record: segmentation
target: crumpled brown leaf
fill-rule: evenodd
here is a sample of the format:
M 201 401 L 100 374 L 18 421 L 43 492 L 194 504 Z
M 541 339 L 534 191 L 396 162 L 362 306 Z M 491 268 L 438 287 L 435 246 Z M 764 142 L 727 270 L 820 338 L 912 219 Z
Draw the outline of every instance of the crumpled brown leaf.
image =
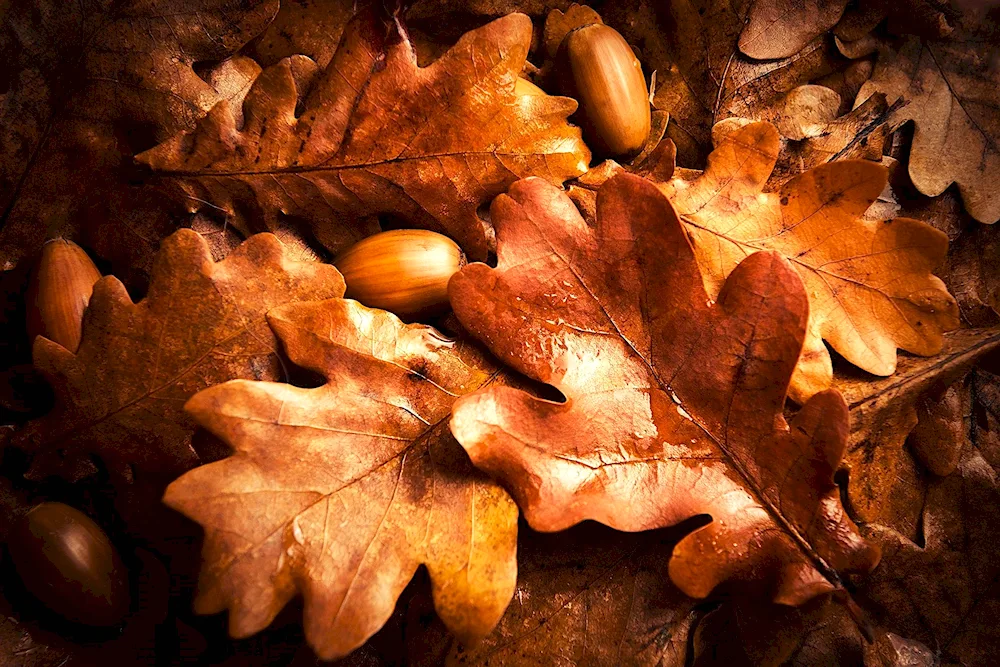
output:
M 513 368 L 562 392 L 567 401 L 557 404 L 512 388 L 490 387 L 457 400 L 450 428 L 476 465 L 500 479 L 516 498 L 530 526 L 556 532 L 589 518 L 628 532 L 673 525 L 697 515 L 710 515 L 714 521 L 688 534 L 675 548 L 668 567 L 671 580 L 688 595 L 701 598 L 729 579 L 765 580 L 770 597 L 793 605 L 839 587 L 836 570 L 870 569 L 878 555 L 860 540 L 842 509 L 832 477 L 847 439 L 847 409 L 837 392 L 818 393 L 789 426 L 781 416 L 786 390 L 805 337 L 808 307 L 805 291 L 790 264 L 775 253 L 756 253 L 739 265 L 714 303 L 706 294 L 691 246 L 672 206 L 650 181 L 621 173 L 607 182 L 598 193 L 596 228 L 589 228 L 564 192 L 536 178 L 520 181 L 491 205 L 498 240 L 498 267 L 471 264 L 453 277 L 449 289 L 454 311 L 463 325 Z
M 965 28 L 954 33 L 946 41 L 910 37 L 881 47 L 874 75 L 860 90 L 855 105 L 859 105 L 876 93 L 884 93 L 890 105 L 900 99 L 906 103 L 894 113 L 894 123 L 899 125 L 912 120 L 915 126 L 908 168 L 913 184 L 923 193 L 933 197 L 941 194 L 955 182 L 969 213 L 980 222 L 993 223 L 1000 219 L 1000 197 L 995 186 L 995 175 L 1000 172 L 1000 116 L 995 113 L 1000 77 L 995 41 L 1000 31 L 992 22 L 969 19 Z
M 983 358 L 1000 347 L 1000 328 L 956 331 L 946 336 L 942 352 L 935 357 L 925 358 L 908 357 L 901 359 L 895 376 L 878 380 L 859 375 L 838 375 L 834 384 L 848 402 L 851 412 L 851 432 L 845 463 L 851 476 L 846 495 L 852 515 L 862 522 L 882 524 L 907 537 L 915 537 L 927 482 L 924 469 L 940 475 L 950 474 L 965 443 L 964 438 L 941 438 L 932 443 L 920 443 L 921 432 L 916 432 L 919 441 L 904 449 L 907 438 L 918 422 L 918 412 L 922 413 L 923 428 L 930 428 L 928 406 L 939 405 L 952 386 L 959 381 Z
M 429 326 L 404 324 L 391 313 L 366 308 L 354 301 L 337 299 L 273 309 L 267 317 L 294 363 L 325 376 L 326 384 L 309 389 L 276 383 L 233 381 L 201 391 L 185 407 L 200 424 L 235 448 L 235 455 L 189 472 L 168 486 L 164 501 L 202 524 L 206 536 L 196 609 L 205 614 L 229 609 L 230 634 L 241 638 L 263 629 L 298 592 L 304 597 L 305 638 L 322 659 L 340 658 L 364 643 L 390 617 L 397 598 L 420 564 L 428 567 L 437 611 L 454 634 L 466 641 L 486 635 L 500 619 L 513 593 L 516 577 L 517 508 L 504 490 L 473 468 L 447 430 L 447 420 L 455 398 L 494 382 L 500 373 L 474 346 L 445 339 Z
M 405 33 L 394 43 L 385 46 L 384 26 L 363 12 L 346 28 L 339 49 L 323 72 L 308 57 L 288 57 L 259 76 L 244 103 L 245 122 L 239 127 L 228 102 L 219 103 L 191 134 L 182 134 L 137 157 L 182 190 L 193 210 L 206 201 L 248 220 L 248 225 L 275 225 L 282 215 L 309 220 L 316 238 L 334 252 L 371 231 L 352 228 L 352 216 L 386 213 L 404 217 L 409 224 L 441 231 L 454 237 L 472 258 L 485 259 L 488 247 L 486 229 L 476 210 L 520 176 L 541 175 L 557 184 L 586 170 L 590 157 L 577 129 L 564 121 L 577 107 L 572 99 L 542 95 L 516 97 L 513 90 L 531 42 L 531 21 L 515 13 L 470 32 L 430 66 L 419 68 Z
M 52 473 L 60 455 L 70 461 L 95 453 L 115 470 L 130 465 L 153 472 L 180 472 L 198 462 L 190 443 L 195 424 L 181 411 L 185 400 L 201 389 L 232 378 L 276 379 L 283 377 L 275 340 L 263 317 L 270 308 L 290 302 L 340 296 L 345 291 L 342 277 L 331 265 L 289 261 L 279 240 L 266 233 L 247 240 L 220 263 L 213 262 L 206 242 L 196 232 L 183 229 L 165 239 L 155 261 L 149 294 L 134 305 L 121 282 L 109 275 L 97 283 L 84 318 L 82 343 L 76 355 L 42 337 L 36 339 L 33 352 L 35 365 L 55 389 L 56 407 L 45 417 L 28 423 L 14 438 L 13 444 L 37 453 L 31 474 L 36 477 Z
M 144 273 L 158 241 L 177 226 L 163 201 L 130 184 L 131 155 L 189 126 L 221 98 L 219 92 L 195 73 L 194 64 L 219 60 L 235 52 L 270 20 L 279 5 L 275 0 L 203 0 L 180 7 L 170 0 L 135 1 L 111 3 L 14 0 L 7 9 L 0 33 L 0 55 L 13 71 L 13 83 L 0 105 L 0 209 L 4 226 L 0 230 L 0 267 L 8 268 L 49 238 L 60 235 L 72 238 L 111 261 L 115 272 L 130 284 L 144 288 L 142 277 L 133 280 L 132 273 Z

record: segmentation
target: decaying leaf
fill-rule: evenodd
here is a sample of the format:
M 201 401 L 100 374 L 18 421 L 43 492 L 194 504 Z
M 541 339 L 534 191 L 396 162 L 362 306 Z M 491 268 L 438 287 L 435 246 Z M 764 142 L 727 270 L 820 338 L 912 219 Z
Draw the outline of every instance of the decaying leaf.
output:
M 847 408 L 836 391 L 815 395 L 789 427 L 780 416 L 786 390 L 806 333 L 808 302 L 795 270 L 774 252 L 753 254 L 731 275 L 715 304 L 706 294 L 691 246 L 672 206 L 651 182 L 629 174 L 618 174 L 598 194 L 596 228 L 590 229 L 563 191 L 536 178 L 518 182 L 490 208 L 498 239 L 498 267 L 470 264 L 452 278 L 449 292 L 457 318 L 502 360 L 528 376 L 551 385 L 567 396 L 564 403 L 549 402 L 512 388 L 489 387 L 457 400 L 450 428 L 476 465 L 498 478 L 512 492 L 532 528 L 556 532 L 590 518 L 620 530 L 635 531 L 673 525 L 697 515 L 712 516 L 712 522 L 686 535 L 675 548 L 668 567 L 671 580 L 688 595 L 702 598 L 727 579 L 768 581 L 774 599 L 793 605 L 838 587 L 836 570 L 870 569 L 878 554 L 857 538 L 854 526 L 843 511 L 832 478 L 847 437 Z
M 557 184 L 586 170 L 590 157 L 578 130 L 565 122 L 577 105 L 572 99 L 541 95 L 515 97 L 514 87 L 531 43 L 531 21 L 516 13 L 465 34 L 455 46 L 426 68 L 419 67 L 405 33 L 388 45 L 382 24 L 363 12 L 345 30 L 339 49 L 324 71 L 306 57 L 289 57 L 263 72 L 245 98 L 243 127 L 237 126 L 229 103 L 217 104 L 192 134 L 182 134 L 137 157 L 183 191 L 193 210 L 206 201 L 248 220 L 248 224 L 274 226 L 283 215 L 308 220 L 317 239 L 334 252 L 365 234 L 352 226 L 352 217 L 380 213 L 398 215 L 413 225 L 441 231 L 454 237 L 473 258 L 485 259 L 488 235 L 476 211 L 520 176 L 541 175 Z
M 889 376 L 896 367 L 896 347 L 921 355 L 936 354 L 941 348 L 943 332 L 958 327 L 956 302 L 932 271 L 944 262 L 948 237 L 922 222 L 903 218 L 876 224 L 860 217 L 881 193 L 888 175 L 884 167 L 868 161 L 843 160 L 824 164 L 787 181 L 777 193 L 760 192 L 773 169 L 779 148 L 778 134 L 770 124 L 756 123 L 741 128 L 722 139 L 710 157 L 705 172 L 693 181 L 675 178 L 663 188 L 679 212 L 694 245 L 710 294 L 717 294 L 727 276 L 749 253 L 771 249 L 788 258 L 806 285 L 810 300 L 810 334 L 793 386 L 793 397 L 800 400 L 830 385 L 831 361 L 819 338 L 824 339 L 847 360 L 868 372 Z
M 988 30 L 989 22 L 982 22 L 985 27 L 979 32 L 967 31 L 954 34 L 948 41 L 907 38 L 893 47 L 883 45 L 873 77 L 860 89 L 855 105 L 861 104 L 875 93 L 883 93 L 890 104 L 902 99 L 906 103 L 894 114 L 896 125 L 914 120 L 915 128 L 909 160 L 909 174 L 915 186 L 924 194 L 934 196 L 942 194 L 950 184 L 956 183 L 969 213 L 981 222 L 992 223 L 1000 219 L 1000 199 L 994 179 L 1000 171 L 1000 116 L 996 112 L 996 92 L 1000 85 L 1000 70 Z
M 946 336 L 942 353 L 932 358 L 902 358 L 895 376 L 874 380 L 869 377 L 838 377 L 834 385 L 844 396 L 851 408 L 851 434 L 845 462 L 850 472 L 850 482 L 847 492 L 852 515 L 864 522 L 878 523 L 892 528 L 898 533 L 912 537 L 918 523 L 925 483 L 919 471 L 920 467 L 942 474 L 952 471 L 965 440 L 942 440 L 927 446 L 904 449 L 904 444 L 917 422 L 919 409 L 926 412 L 925 401 L 935 403 L 985 356 L 1000 347 L 1000 329 L 957 330 Z
M 14 74 L 1 109 L 0 197 L 3 225 L 0 229 L 0 267 L 8 268 L 40 245 L 47 237 L 70 236 L 113 262 L 116 273 L 132 285 L 129 273 L 145 269 L 158 241 L 175 228 L 161 198 L 151 200 L 140 188 L 129 187 L 127 170 L 132 154 L 189 127 L 221 98 L 219 92 L 195 73 L 194 64 L 226 58 L 248 41 L 278 11 L 276 0 L 202 0 L 179 6 L 171 0 L 63 3 L 57 0 L 12 0 L 0 28 L 0 56 Z
M 95 453 L 114 469 L 130 464 L 145 470 L 176 473 L 190 467 L 198 461 L 190 444 L 195 424 L 181 411 L 185 400 L 201 389 L 234 378 L 276 379 L 283 376 L 274 338 L 263 316 L 270 308 L 289 302 L 339 296 L 345 291 L 342 277 L 331 265 L 289 261 L 280 242 L 273 235 L 258 235 L 243 243 L 222 262 L 213 263 L 207 243 L 196 232 L 181 229 L 165 240 L 156 258 L 148 295 L 134 305 L 121 283 L 111 275 L 97 282 L 84 319 L 82 343 L 76 355 L 43 337 L 36 338 L 33 353 L 35 364 L 55 390 L 56 407 L 44 418 L 31 422 L 15 436 L 13 444 L 36 452 L 35 476 L 44 475 L 57 452 L 71 460 Z
M 516 577 L 517 508 L 504 490 L 473 468 L 446 426 L 455 398 L 494 382 L 499 373 L 473 346 L 445 339 L 429 326 L 403 324 L 396 316 L 347 300 L 333 299 L 272 310 L 267 317 L 293 363 L 323 375 L 327 383 L 317 388 L 238 380 L 205 390 L 191 398 L 185 408 L 203 426 L 232 446 L 236 455 L 189 472 L 168 487 L 164 502 L 199 522 L 206 530 L 203 564 L 196 607 L 205 614 L 230 609 L 230 634 L 241 638 L 264 628 L 297 592 L 304 596 L 304 631 L 311 646 L 324 660 L 343 656 L 364 643 L 389 618 L 399 594 L 421 564 L 428 567 L 437 611 L 451 631 L 465 641 L 486 635 L 500 619 L 513 593 Z

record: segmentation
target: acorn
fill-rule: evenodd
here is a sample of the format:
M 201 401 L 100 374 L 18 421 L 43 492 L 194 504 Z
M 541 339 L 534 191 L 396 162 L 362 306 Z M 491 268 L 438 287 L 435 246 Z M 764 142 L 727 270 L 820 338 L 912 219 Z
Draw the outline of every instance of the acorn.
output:
M 91 519 L 76 509 L 58 502 L 45 502 L 30 509 L 11 531 L 8 548 L 16 570 L 27 590 L 51 610 L 69 620 L 89 626 L 108 626 L 117 624 L 123 619 L 129 608 L 129 591 L 127 574 L 117 551 L 104 531 Z
M 450 277 L 465 265 L 466 260 L 459 246 L 446 236 L 431 231 L 407 229 L 382 232 L 362 240 L 348 249 L 335 259 L 334 263 L 343 276 L 347 287 L 346 297 L 355 299 L 365 305 L 390 311 L 405 319 L 436 315 L 446 310 L 448 305 L 448 284 Z
M 41 335 L 59 344 L 72 352 L 76 352 L 81 342 L 83 314 L 88 304 L 95 283 L 101 278 L 101 274 L 86 252 L 72 241 L 59 238 L 49 241 L 43 246 L 39 260 L 32 273 L 26 298 L 28 335 L 31 341 Z
M 556 59 L 556 71 L 561 93 L 574 98 L 579 102 L 579 117 L 586 141 L 596 153 L 611 157 L 629 156 L 639 152 L 645 143 L 651 127 L 651 114 L 646 83 L 640 63 L 624 38 L 612 28 L 603 24 L 590 24 L 571 30 L 561 42 Z

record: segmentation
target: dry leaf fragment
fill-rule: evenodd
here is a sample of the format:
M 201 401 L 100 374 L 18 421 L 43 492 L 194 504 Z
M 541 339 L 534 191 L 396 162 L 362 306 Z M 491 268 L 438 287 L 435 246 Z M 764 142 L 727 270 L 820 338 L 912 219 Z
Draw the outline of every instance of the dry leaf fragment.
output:
M 275 340 L 264 319 L 265 311 L 283 303 L 343 295 L 344 281 L 332 266 L 289 261 L 279 240 L 266 233 L 244 242 L 222 262 L 213 263 L 207 243 L 195 232 L 183 229 L 164 240 L 156 259 L 148 295 L 134 305 L 121 283 L 111 275 L 97 282 L 84 318 L 82 343 L 76 355 L 43 337 L 36 338 L 33 354 L 36 365 L 56 391 L 56 409 L 17 433 L 13 444 L 40 453 L 34 469 L 37 475 L 49 456 L 59 452 L 72 459 L 94 453 L 117 468 L 130 464 L 155 472 L 180 472 L 198 461 L 190 443 L 195 424 L 180 410 L 185 400 L 201 389 L 232 378 L 282 378 Z
M 672 206 L 650 181 L 621 173 L 606 183 L 598 193 L 596 228 L 590 229 L 563 191 L 536 178 L 518 182 L 490 208 L 498 239 L 498 268 L 470 264 L 451 279 L 450 294 L 455 313 L 466 328 L 512 367 L 561 391 L 567 401 L 557 404 L 508 387 L 489 387 L 457 400 L 450 428 L 476 465 L 500 479 L 511 490 L 532 528 L 556 532 L 589 518 L 627 532 L 673 525 L 697 515 L 712 516 L 712 522 L 686 535 L 674 549 L 668 572 L 677 586 L 688 595 L 701 598 L 726 579 L 751 579 L 776 584 L 769 592 L 778 601 L 794 605 L 838 587 L 836 570 L 871 568 L 878 554 L 862 542 L 842 508 L 832 479 L 847 437 L 847 408 L 837 392 L 823 392 L 812 399 L 789 427 L 781 416 L 786 389 L 805 337 L 809 302 L 794 269 L 775 253 L 756 253 L 735 269 L 715 303 L 706 295 L 691 246 Z
M 429 570 L 436 609 L 452 632 L 465 641 L 486 635 L 501 617 L 513 593 L 516 577 L 517 508 L 505 491 L 473 468 L 445 424 L 455 398 L 492 382 L 498 374 L 473 346 L 445 339 L 429 326 L 404 324 L 395 316 L 348 300 L 336 299 L 275 309 L 267 317 L 294 363 L 324 375 L 327 384 L 309 389 L 276 383 L 233 381 L 199 392 L 185 407 L 200 424 L 235 448 L 234 456 L 190 471 L 168 487 L 164 501 L 203 525 L 206 536 L 196 609 L 204 614 L 230 609 L 230 634 L 240 638 L 264 629 L 297 592 L 303 595 L 305 636 L 323 659 L 340 658 L 361 645 L 391 616 L 397 598 L 420 564 Z
M 810 334 L 793 388 L 793 398 L 800 400 L 830 385 L 831 369 L 828 353 L 820 342 L 821 337 L 850 362 L 874 374 L 889 375 L 896 369 L 896 347 L 921 355 L 935 355 L 941 348 L 943 332 L 958 327 L 957 305 L 940 280 L 930 273 L 944 261 L 948 237 L 922 222 L 903 218 L 876 224 L 860 218 L 882 192 L 888 175 L 885 168 L 872 162 L 848 160 L 823 164 L 786 182 L 777 193 L 761 193 L 774 167 L 779 148 L 778 132 L 768 123 L 753 123 L 723 137 L 711 155 L 705 171 L 693 181 L 676 178 L 663 187 L 680 214 L 692 240 L 710 295 L 718 293 L 729 273 L 749 254 L 763 250 L 775 251 L 788 258 L 805 283 L 810 299 Z
M 909 174 L 914 185 L 924 194 L 934 197 L 942 194 L 953 182 L 957 184 L 967 211 L 980 222 L 992 223 L 1000 219 L 1000 194 L 995 186 L 995 177 L 1000 171 L 1000 114 L 995 113 L 1000 82 L 1000 69 L 989 55 L 989 37 L 966 33 L 947 41 L 924 40 L 914 37 L 906 38 L 895 48 L 882 47 L 873 77 L 860 90 L 855 104 L 859 105 L 876 93 L 884 93 L 890 105 L 901 99 L 906 103 L 895 113 L 894 120 L 897 125 L 913 120 L 915 128 L 909 162 Z
M 179 187 L 195 210 L 205 201 L 273 228 L 282 215 L 310 220 L 316 238 L 334 252 L 362 236 L 348 222 L 352 216 L 386 213 L 401 216 L 413 225 L 443 232 L 458 240 L 469 255 L 482 260 L 487 255 L 487 235 L 476 210 L 522 175 L 541 175 L 557 184 L 586 170 L 590 157 L 577 129 L 564 120 L 577 108 L 573 100 L 545 95 L 515 96 L 514 89 L 531 41 L 531 21 L 516 13 L 465 34 L 459 42 L 428 67 L 419 68 L 406 34 L 387 46 L 381 36 L 385 29 L 369 13 L 361 13 L 347 27 L 336 54 L 323 72 L 308 57 L 290 57 L 263 71 L 244 101 L 245 124 L 238 128 L 227 102 L 219 103 L 191 134 L 182 134 L 137 157 Z

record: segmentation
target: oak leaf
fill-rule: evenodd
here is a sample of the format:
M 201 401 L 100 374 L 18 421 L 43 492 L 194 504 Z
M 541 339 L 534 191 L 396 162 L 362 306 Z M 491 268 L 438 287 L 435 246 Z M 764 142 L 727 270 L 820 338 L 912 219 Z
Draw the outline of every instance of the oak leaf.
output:
M 621 173 L 607 182 L 598 193 L 596 227 L 589 228 L 564 192 L 536 178 L 520 181 L 490 206 L 498 241 L 498 268 L 474 263 L 453 276 L 449 289 L 454 312 L 466 328 L 513 368 L 562 392 L 567 401 L 558 404 L 509 387 L 489 387 L 457 400 L 450 428 L 477 466 L 500 479 L 513 494 L 533 529 L 556 532 L 590 518 L 620 530 L 636 531 L 673 525 L 697 515 L 711 515 L 713 522 L 688 534 L 675 547 L 669 566 L 670 579 L 689 596 L 704 597 L 723 581 L 742 578 L 769 581 L 774 599 L 794 605 L 838 587 L 836 569 L 868 569 L 878 560 L 843 511 L 832 477 L 846 443 L 848 414 L 841 396 L 831 391 L 815 395 L 789 427 L 781 416 L 787 387 L 805 338 L 809 302 L 790 263 L 774 253 L 753 254 L 734 271 L 714 304 L 705 292 L 692 248 L 670 202 L 647 180 Z
M 739 40 L 740 51 L 752 58 L 761 60 L 785 58 L 795 55 L 811 41 L 836 25 L 841 18 L 848 4 L 847 0 L 822 1 L 818 0 L 754 0 Z
M 275 236 L 263 233 L 246 241 L 220 263 L 213 262 L 206 242 L 194 231 L 182 229 L 165 239 L 155 260 L 150 291 L 139 303 L 133 303 L 121 282 L 109 275 L 97 282 L 84 318 L 82 343 L 75 354 L 42 337 L 36 338 L 33 350 L 35 365 L 53 386 L 57 406 L 45 417 L 28 423 L 13 439 L 14 444 L 37 453 L 33 474 L 44 475 L 53 455 L 63 453 L 69 461 L 95 453 L 114 469 L 134 465 L 140 470 L 178 473 L 198 461 L 190 443 L 195 424 L 181 410 L 184 401 L 201 389 L 232 378 L 276 379 L 283 376 L 274 338 L 263 316 L 268 309 L 289 302 L 339 296 L 345 291 L 342 277 L 331 265 L 290 261 Z
M 868 161 L 845 160 L 822 164 L 787 181 L 777 193 L 761 193 L 775 164 L 779 148 L 778 134 L 770 124 L 753 123 L 729 134 L 716 146 L 703 173 L 692 181 L 675 178 L 664 187 L 691 237 L 711 295 L 718 292 L 727 276 L 746 255 L 762 250 L 773 250 L 788 258 L 804 282 L 810 299 L 810 333 L 793 388 L 793 397 L 800 400 L 830 385 L 831 373 L 829 354 L 819 339 L 824 339 L 849 362 L 873 374 L 888 375 L 896 369 L 896 347 L 921 355 L 933 355 L 941 350 L 943 332 L 958 327 L 957 306 L 940 279 L 930 273 L 944 261 L 948 237 L 924 223 L 905 218 L 875 224 L 860 217 L 882 192 L 887 180 L 886 168 Z
M 525 15 L 513 14 L 464 35 L 455 46 L 427 67 L 419 68 L 405 32 L 392 44 L 382 37 L 383 27 L 364 11 L 345 29 L 339 49 L 323 72 L 308 57 L 290 57 L 263 71 L 247 96 L 243 109 L 244 123 L 239 127 L 228 102 L 217 105 L 191 134 L 181 134 L 137 157 L 182 190 L 194 210 L 206 201 L 225 210 L 244 213 L 254 225 L 274 225 L 283 215 L 309 220 L 316 238 L 334 252 L 363 235 L 346 221 L 355 216 L 382 213 L 404 217 L 410 224 L 443 232 L 455 238 L 472 258 L 485 259 L 488 248 L 486 230 L 476 211 L 520 176 L 541 175 L 557 184 L 586 170 L 590 157 L 577 129 L 564 120 L 577 108 L 573 99 L 543 95 L 515 96 L 514 87 L 531 43 L 531 22 Z
M 207 532 L 196 609 L 207 614 L 230 608 L 230 633 L 240 638 L 264 629 L 297 592 L 303 595 L 305 635 L 311 646 L 324 660 L 342 656 L 363 644 L 391 615 L 397 598 L 420 564 L 428 567 L 437 611 L 454 634 L 465 641 L 486 635 L 500 619 L 513 593 L 516 577 L 517 508 L 504 490 L 473 468 L 448 431 L 447 422 L 455 398 L 494 382 L 500 374 L 473 345 L 445 339 L 429 326 L 403 324 L 396 316 L 347 300 L 335 299 L 274 309 L 267 316 L 293 363 L 323 375 L 327 383 L 317 388 L 237 380 L 199 392 L 185 406 L 196 421 L 232 446 L 236 455 L 186 473 L 168 487 L 164 501 L 200 523 Z
M 994 183 L 995 174 L 1000 173 L 1000 118 L 995 112 L 1000 81 L 1000 71 L 985 54 L 986 47 L 995 37 L 968 30 L 955 33 L 950 40 L 934 40 L 909 37 L 894 45 L 883 45 L 872 77 L 861 89 L 854 104 L 859 105 L 876 93 L 883 93 L 890 105 L 900 99 L 906 103 L 893 115 L 896 126 L 912 120 L 915 126 L 908 167 L 911 180 L 921 193 L 937 197 L 955 182 L 970 214 L 980 222 L 993 223 L 1000 219 L 1000 197 Z

